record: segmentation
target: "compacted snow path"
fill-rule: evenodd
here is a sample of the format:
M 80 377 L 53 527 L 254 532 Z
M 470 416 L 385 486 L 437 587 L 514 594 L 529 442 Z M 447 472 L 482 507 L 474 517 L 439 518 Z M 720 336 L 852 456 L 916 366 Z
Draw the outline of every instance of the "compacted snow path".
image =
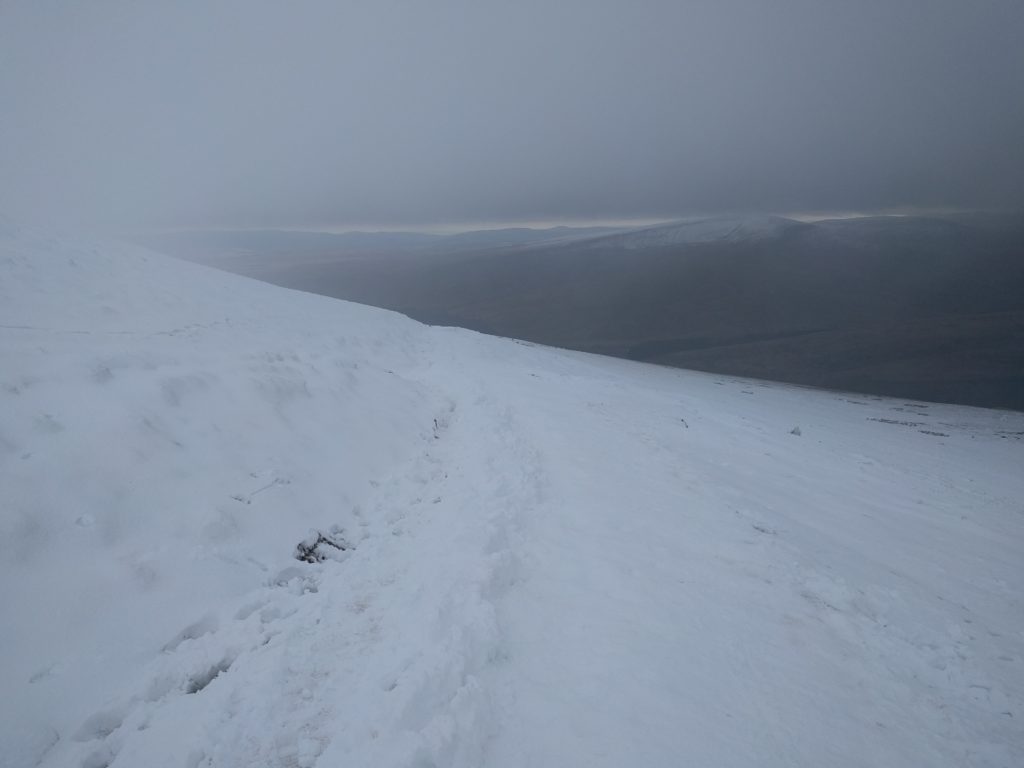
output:
M 638 365 L 414 323 L 394 314 L 284 290 L 128 249 L 110 249 L 15 233 L 0 242 L 0 570 L 4 632 L 0 634 L 0 766 L 53 768 L 427 766 L 1018 766 L 1024 763 L 1024 507 L 1024 415 L 828 393 Z

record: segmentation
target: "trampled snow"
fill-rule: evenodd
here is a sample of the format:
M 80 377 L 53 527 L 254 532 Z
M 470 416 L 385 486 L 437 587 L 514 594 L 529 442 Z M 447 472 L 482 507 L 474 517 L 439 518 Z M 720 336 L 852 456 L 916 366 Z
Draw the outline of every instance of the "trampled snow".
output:
M 1024 415 L 830 393 L 647 366 L 422 325 L 392 313 L 286 290 L 132 249 L 72 242 L 6 227 L 0 238 L 0 565 L 2 579 L 0 764 L 14 766 L 304 766 L 1018 766 L 1024 763 Z

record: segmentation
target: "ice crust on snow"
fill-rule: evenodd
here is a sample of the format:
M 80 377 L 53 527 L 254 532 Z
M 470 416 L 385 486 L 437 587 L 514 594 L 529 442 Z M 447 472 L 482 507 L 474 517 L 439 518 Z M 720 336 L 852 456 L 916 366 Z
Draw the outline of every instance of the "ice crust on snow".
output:
M 1024 764 L 1024 614 L 1021 610 L 1021 565 L 1024 561 L 1024 415 L 815 391 L 629 363 L 418 324 L 396 314 L 277 288 L 127 247 L 91 244 L 4 226 L 0 236 L 0 570 L 2 583 L 0 766 L 44 766 L 650 766 L 1016 766 Z M 321 535 L 345 541 L 344 557 L 295 561 L 297 541 L 316 547 Z

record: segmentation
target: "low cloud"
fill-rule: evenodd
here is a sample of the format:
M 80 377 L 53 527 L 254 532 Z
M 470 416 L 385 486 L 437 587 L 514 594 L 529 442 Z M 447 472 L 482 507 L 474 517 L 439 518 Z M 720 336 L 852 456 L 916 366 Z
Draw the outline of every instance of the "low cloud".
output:
M 443 222 L 659 217 L 718 211 L 871 210 L 911 207 L 1024 207 L 1024 4 L 1013 1 L 893 0 L 840 3 L 739 1 L 651 2 L 337 2 L 203 1 L 146 4 L 107 0 L 85 3 L 28 0 L 0 4 L 0 209 L 12 216 L 112 226 L 294 226 L 354 223 L 413 226 Z

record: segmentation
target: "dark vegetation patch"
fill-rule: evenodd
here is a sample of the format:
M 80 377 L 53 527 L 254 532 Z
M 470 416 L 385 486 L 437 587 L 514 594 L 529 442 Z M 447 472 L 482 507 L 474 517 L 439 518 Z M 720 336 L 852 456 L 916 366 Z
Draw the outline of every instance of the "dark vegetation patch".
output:
M 297 544 L 294 555 L 297 560 L 308 563 L 317 563 L 322 562 L 326 559 L 333 559 L 338 553 L 353 549 L 352 545 L 344 539 L 343 530 L 337 527 L 332 527 L 327 533 L 317 530 L 312 530 L 307 537 Z

